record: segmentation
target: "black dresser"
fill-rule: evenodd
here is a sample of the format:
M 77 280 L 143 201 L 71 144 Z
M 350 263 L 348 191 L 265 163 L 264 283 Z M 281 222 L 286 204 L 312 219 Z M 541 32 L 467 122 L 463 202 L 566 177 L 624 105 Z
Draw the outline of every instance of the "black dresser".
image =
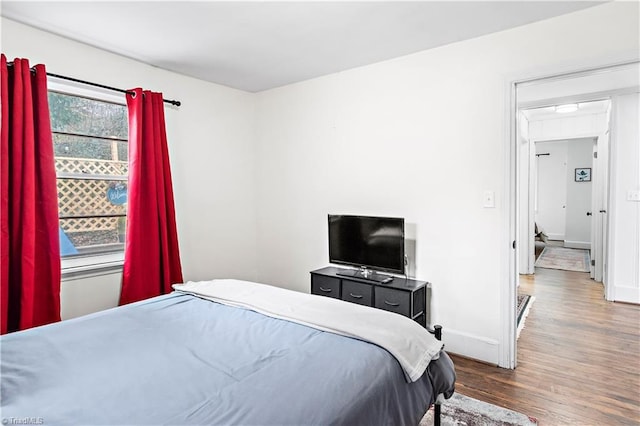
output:
M 396 277 L 389 283 L 379 283 L 355 277 L 348 277 L 337 274 L 345 269 L 334 267 L 326 267 L 311 272 L 311 294 L 321 295 L 390 311 L 411 318 L 426 328 L 428 315 L 427 292 L 430 285 L 428 282 Z

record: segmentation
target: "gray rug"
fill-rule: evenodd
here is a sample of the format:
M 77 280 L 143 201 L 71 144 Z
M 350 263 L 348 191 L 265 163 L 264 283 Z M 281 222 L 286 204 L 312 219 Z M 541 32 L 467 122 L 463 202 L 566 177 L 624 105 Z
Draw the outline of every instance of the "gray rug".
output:
M 531 296 L 526 294 L 519 294 L 517 297 L 517 305 L 516 312 L 517 324 L 519 325 L 524 315 L 525 310 L 530 302 Z
M 589 250 L 550 246 L 546 246 L 538 258 L 535 263 L 535 267 L 563 270 L 569 271 L 588 272 L 590 271 L 590 254 Z
M 517 316 L 517 338 L 519 338 L 521 332 L 525 325 L 525 320 L 534 301 L 535 297 L 523 294 L 518 296 L 518 304 L 516 312 Z
M 451 398 L 442 403 L 441 426 L 533 426 L 538 424 L 537 420 L 520 413 L 455 393 Z M 433 408 L 427 412 L 427 413 L 420 422 L 419 426 L 429 426 L 433 425 Z

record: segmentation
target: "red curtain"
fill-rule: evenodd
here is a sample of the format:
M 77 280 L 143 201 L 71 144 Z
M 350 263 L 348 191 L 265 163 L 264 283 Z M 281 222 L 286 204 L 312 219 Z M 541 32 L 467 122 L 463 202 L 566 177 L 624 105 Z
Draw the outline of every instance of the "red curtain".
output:
M 0 66 L 1 84 L 0 178 L 0 255 L 1 259 L 0 280 L 0 322 L 1 334 L 54 322 L 60 320 L 60 254 L 58 230 L 58 207 L 56 177 L 52 137 L 48 105 L 46 71 L 44 65 L 36 65 L 33 73 L 27 59 L 16 59 L 9 66 L 3 53 Z
M 123 278 L 120 304 L 125 304 L 164 294 L 172 291 L 171 284 L 183 282 L 178 246 L 172 186 L 165 127 L 163 94 L 137 89 L 130 90 L 135 94 L 127 94 L 129 126 L 129 178 L 127 224 Z

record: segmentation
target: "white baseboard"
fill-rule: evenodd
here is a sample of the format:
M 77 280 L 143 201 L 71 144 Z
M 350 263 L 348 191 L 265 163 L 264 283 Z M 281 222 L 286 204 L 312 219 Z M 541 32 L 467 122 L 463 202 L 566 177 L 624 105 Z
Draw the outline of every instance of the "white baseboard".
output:
M 482 336 L 473 335 L 459 331 L 450 329 L 443 327 L 443 340 L 446 351 L 492 364 L 499 365 L 500 347 L 499 341 Z
M 613 300 L 619 302 L 624 302 L 631 303 L 640 304 L 640 288 L 636 287 L 628 286 L 621 286 L 617 285 L 613 287 Z
M 581 249 L 585 249 L 590 250 L 591 248 L 591 243 L 589 242 L 579 241 L 575 241 L 565 240 L 564 243 L 564 247 L 571 248 Z
M 547 233 L 548 240 L 563 241 L 565 237 L 565 235 L 563 234 L 559 234 L 549 233 L 548 235 Z

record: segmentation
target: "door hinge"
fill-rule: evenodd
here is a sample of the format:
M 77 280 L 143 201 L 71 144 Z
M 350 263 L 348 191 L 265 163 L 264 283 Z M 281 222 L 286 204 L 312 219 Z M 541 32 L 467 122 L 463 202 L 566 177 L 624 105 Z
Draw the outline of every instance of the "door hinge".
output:
M 591 262 L 591 266 L 595 266 L 595 259 L 592 259 Z
M 515 249 L 516 247 L 516 243 L 515 239 L 512 243 L 512 248 Z
M 594 151 L 593 156 L 596 160 L 598 158 L 597 154 L 599 153 L 595 152 Z

